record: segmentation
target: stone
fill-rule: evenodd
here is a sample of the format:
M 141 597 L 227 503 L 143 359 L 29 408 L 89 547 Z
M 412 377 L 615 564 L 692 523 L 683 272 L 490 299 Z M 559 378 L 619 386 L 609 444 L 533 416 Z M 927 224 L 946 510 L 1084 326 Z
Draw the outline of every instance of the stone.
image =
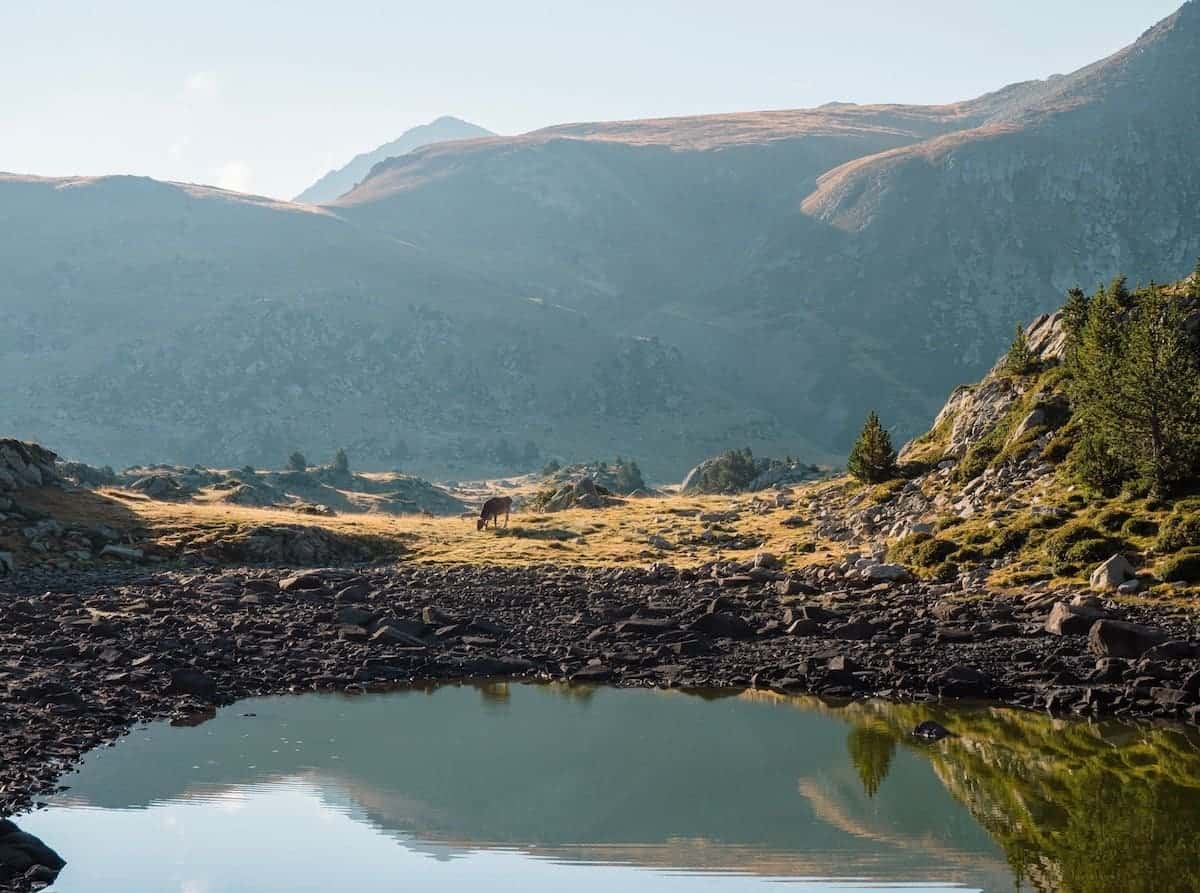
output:
M 787 626 L 786 631 L 788 635 L 800 637 L 809 636 L 820 634 L 823 630 L 822 624 L 815 620 L 805 619 L 798 619 Z
M 817 594 L 820 591 L 793 576 L 789 576 L 782 580 L 776 581 L 774 585 L 777 594 L 782 596 L 805 595 Z
M 216 684 L 205 672 L 192 668 L 180 668 L 172 671 L 167 693 L 191 695 L 200 699 L 211 702 L 216 700 Z
M 688 627 L 716 638 L 727 638 L 740 639 L 749 638 L 754 635 L 754 630 L 747 622 L 735 615 L 723 612 L 705 613 Z
M 1136 570 L 1128 560 L 1121 554 L 1114 554 L 1094 570 L 1090 577 L 1090 585 L 1092 589 L 1108 591 L 1115 590 L 1124 582 L 1136 577 Z
M 634 618 L 616 624 L 615 632 L 622 633 L 653 636 L 677 629 L 679 624 L 671 618 L 654 619 Z
M 15 572 L 16 567 L 14 557 L 12 552 L 0 551 L 0 575 L 10 574 Z
M 1121 658 L 1099 658 L 1096 663 L 1096 668 L 1092 676 L 1092 681 L 1103 683 L 1112 683 L 1122 681 L 1129 667 L 1128 662 Z
M 964 665 L 955 665 L 933 675 L 930 685 L 944 697 L 958 698 L 977 697 L 984 697 L 992 690 L 993 682 L 989 676 L 976 668 Z
M 908 580 L 911 575 L 907 568 L 896 564 L 875 564 L 863 570 L 864 575 L 868 580 L 877 581 L 898 582 Z
M 1103 613 L 1090 608 L 1058 602 L 1054 605 L 1044 625 L 1044 629 L 1053 635 L 1064 636 L 1085 635 L 1096 621 L 1104 617 Z
M 920 722 L 912 731 L 911 736 L 930 741 L 938 741 L 953 736 L 951 732 L 943 726 L 935 721 L 929 720 Z
M 860 641 L 872 638 L 877 630 L 872 624 L 860 621 L 856 621 L 836 627 L 830 631 L 832 637 L 845 640 Z
M 760 551 L 755 555 L 754 562 L 754 567 L 770 570 L 774 570 L 779 568 L 781 564 L 777 556 L 770 552 L 766 551 Z
M 356 605 L 346 605 L 338 610 L 335 616 L 336 622 L 340 625 L 367 627 L 374 621 L 377 615 Z
M 66 864 L 65 860 L 35 836 L 19 829 L 11 820 L 3 819 L 0 823 L 0 869 L 6 869 L 11 872 L 27 875 L 28 879 L 53 879 Z M 33 872 L 37 868 L 45 869 L 41 872 Z
M 1155 645 L 1146 651 L 1144 655 L 1145 658 L 1158 661 L 1167 660 L 1195 659 L 1200 658 L 1200 642 L 1192 642 L 1177 640 L 1172 640 Z
M 1114 620 L 1104 619 L 1094 622 L 1088 634 L 1088 644 L 1091 651 L 1098 656 L 1134 658 L 1142 655 L 1151 648 L 1164 642 L 1168 636 L 1161 630 L 1138 624 Z
M 305 591 L 324 589 L 324 579 L 318 574 L 309 572 L 295 574 L 284 578 L 279 581 L 279 590 L 287 592 L 298 590 Z
M 591 683 L 596 683 L 608 681 L 613 677 L 613 671 L 609 668 L 601 664 L 602 665 L 591 665 L 584 667 L 570 676 L 572 681 Z
M 426 647 L 424 642 L 419 638 L 395 627 L 390 625 L 385 625 L 378 628 L 370 637 L 372 642 L 383 644 L 393 644 L 408 647 Z
M 100 550 L 100 557 L 112 557 L 129 561 L 136 561 L 142 559 L 144 555 L 143 550 L 128 546 L 113 544 L 107 544 Z
M 1188 692 L 1183 690 L 1165 687 L 1152 687 L 1150 693 L 1151 697 L 1157 705 L 1173 709 L 1181 708 L 1189 705 L 1195 700 L 1194 696 Z

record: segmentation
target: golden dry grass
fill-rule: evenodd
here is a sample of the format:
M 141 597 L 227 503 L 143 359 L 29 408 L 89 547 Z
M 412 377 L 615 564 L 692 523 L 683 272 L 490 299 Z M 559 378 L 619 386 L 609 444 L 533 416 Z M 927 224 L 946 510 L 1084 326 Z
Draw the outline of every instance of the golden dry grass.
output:
M 507 529 L 477 531 L 474 518 L 346 514 L 323 518 L 283 509 L 238 506 L 217 502 L 163 502 L 112 488 L 89 494 L 47 494 L 44 509 L 65 522 L 106 523 L 123 530 L 139 529 L 143 536 L 169 552 L 241 532 L 256 525 L 310 525 L 343 535 L 389 544 L 405 559 L 432 563 L 517 565 L 551 563 L 603 566 L 643 565 L 662 560 L 684 568 L 711 561 L 751 557 L 760 549 L 772 552 L 788 566 L 797 567 L 835 557 L 829 549 L 808 550 L 814 538 L 810 525 L 788 526 L 782 522 L 803 515 L 812 485 L 792 491 L 799 496 L 791 507 L 777 507 L 749 497 L 687 497 L 675 495 L 627 500 L 624 504 L 597 510 L 576 509 L 557 513 L 515 512 Z M 744 540 L 740 549 L 736 545 L 700 542 L 707 529 L 715 529 Z M 738 511 L 737 519 L 715 525 L 699 520 L 699 514 L 732 510 Z M 664 549 L 656 538 L 666 541 L 672 547 Z

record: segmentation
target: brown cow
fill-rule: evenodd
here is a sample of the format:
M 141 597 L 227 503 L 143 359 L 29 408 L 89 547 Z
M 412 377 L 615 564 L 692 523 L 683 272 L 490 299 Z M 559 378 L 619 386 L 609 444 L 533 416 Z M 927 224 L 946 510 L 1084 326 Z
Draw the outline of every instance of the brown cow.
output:
M 502 512 L 505 516 L 505 527 L 507 528 L 512 505 L 512 497 L 492 497 L 484 502 L 477 523 L 477 531 L 483 530 L 489 521 L 492 521 L 494 526 L 498 527 L 498 517 Z

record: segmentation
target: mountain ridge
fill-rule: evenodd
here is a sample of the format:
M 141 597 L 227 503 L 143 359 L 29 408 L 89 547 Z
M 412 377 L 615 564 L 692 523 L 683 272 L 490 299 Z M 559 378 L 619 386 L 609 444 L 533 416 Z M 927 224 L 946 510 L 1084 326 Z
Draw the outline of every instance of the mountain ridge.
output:
M 428 123 L 410 128 L 399 137 L 372 150 L 358 154 L 343 166 L 329 171 L 293 199 L 296 203 L 320 204 L 332 201 L 351 189 L 370 173 L 374 166 L 390 157 L 403 155 L 415 149 L 434 143 L 493 136 L 491 131 L 453 116 L 441 116 Z
M 1012 322 L 1054 309 L 1069 286 L 1093 284 L 1118 268 L 1176 280 L 1200 253 L 1200 176 L 1190 150 L 1200 123 L 1194 1 L 1124 50 L 1073 74 L 1015 84 L 947 107 L 851 106 L 558 126 L 529 134 L 431 145 L 379 163 L 361 186 L 322 208 L 136 179 L 0 180 L 0 256 L 9 274 L 0 285 L 0 367 L 21 399 L 6 412 L 6 427 L 93 461 L 132 464 L 149 458 L 231 465 L 271 463 L 296 448 L 323 455 L 345 445 L 362 467 L 404 465 L 423 476 L 472 476 L 556 457 L 572 462 L 607 453 L 635 457 L 652 477 L 670 478 L 731 445 L 823 463 L 841 458 L 871 405 L 893 418 L 902 439 L 922 431 L 952 384 L 977 378 L 1011 335 Z

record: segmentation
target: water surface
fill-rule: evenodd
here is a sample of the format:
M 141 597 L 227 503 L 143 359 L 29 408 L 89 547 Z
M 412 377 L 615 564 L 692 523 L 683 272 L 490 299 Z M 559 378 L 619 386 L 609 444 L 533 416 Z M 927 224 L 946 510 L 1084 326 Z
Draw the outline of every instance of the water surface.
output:
M 52 806 L 21 821 L 69 860 L 55 890 L 132 893 L 222 893 L 337 890 L 558 891 L 944 890 L 1195 891 L 1200 884 L 1200 742 L 1183 728 L 1070 723 L 1014 711 L 980 708 L 957 710 L 869 702 L 841 706 L 753 693 L 722 697 L 615 689 L 493 684 L 452 686 L 355 697 L 316 695 L 243 701 L 195 727 L 149 726 L 90 756 Z M 918 744 L 906 732 L 926 717 L 940 719 L 958 735 L 934 746 Z

